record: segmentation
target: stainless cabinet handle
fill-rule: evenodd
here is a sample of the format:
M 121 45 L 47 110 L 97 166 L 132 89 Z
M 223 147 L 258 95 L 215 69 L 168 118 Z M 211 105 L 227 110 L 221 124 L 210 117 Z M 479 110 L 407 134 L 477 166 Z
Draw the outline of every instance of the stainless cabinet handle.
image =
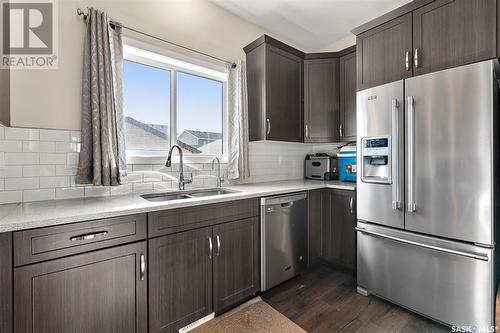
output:
M 410 52 L 408 51 L 406 51 L 405 56 L 405 68 L 408 72 L 410 69 Z
M 344 130 L 343 126 L 344 127 L 342 123 L 341 123 L 339 127 L 339 133 L 340 137 L 343 137 L 344 135 Z
M 305 125 L 305 136 L 308 137 L 308 125 Z
M 216 235 L 216 239 L 217 247 L 216 255 L 218 258 L 220 254 L 221 244 L 219 235 Z
M 212 259 L 213 249 L 212 237 L 208 237 L 209 245 L 209 259 Z
M 266 134 L 270 134 L 271 129 L 271 125 L 270 120 L 269 118 L 266 119 L 267 125 L 267 130 Z
M 145 277 L 146 266 L 145 259 L 145 255 L 142 253 L 141 252 L 140 259 L 140 280 L 143 281 L 144 281 Z
M 108 231 L 101 231 L 97 232 L 90 233 L 74 236 L 70 238 L 70 241 L 75 241 L 88 240 L 93 239 L 97 237 L 101 237 L 107 235 L 108 233 Z
M 414 67 L 417 68 L 419 67 L 419 50 L 417 47 L 414 51 Z
M 392 157 L 393 173 L 392 196 L 392 209 L 396 210 L 401 208 L 400 189 L 399 164 L 400 160 L 399 159 L 400 139 L 399 108 L 399 104 L 397 99 L 392 99 L 392 148 L 393 152 Z
M 354 199 L 355 201 L 354 197 L 351 197 L 350 202 L 350 211 L 351 215 L 354 215 L 355 214 L 354 209 Z
M 438 251 L 454 255 L 457 255 L 471 258 L 486 261 L 490 260 L 487 254 L 472 253 L 444 248 L 437 246 L 426 244 L 421 243 L 409 240 L 399 238 L 367 230 L 359 227 L 355 227 L 355 230 L 359 231 L 359 232 L 390 240 L 420 247 L 424 248 Z
M 407 128 L 408 135 L 408 194 L 407 211 L 411 213 L 415 212 L 416 208 L 415 199 L 415 169 L 414 171 L 415 165 L 414 166 L 415 156 L 415 131 L 414 120 L 415 116 L 414 105 L 414 100 L 413 96 L 408 96 L 408 130 Z

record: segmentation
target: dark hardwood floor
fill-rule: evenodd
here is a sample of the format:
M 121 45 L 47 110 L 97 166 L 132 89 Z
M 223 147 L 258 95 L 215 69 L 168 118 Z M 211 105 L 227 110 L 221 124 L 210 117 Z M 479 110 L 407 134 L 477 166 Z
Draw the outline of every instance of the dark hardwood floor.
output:
M 324 266 L 316 266 L 307 273 L 291 280 L 275 288 L 261 296 L 265 301 L 307 331 L 313 333 L 354 332 L 450 332 L 450 329 L 446 327 L 373 296 L 364 297 L 356 292 L 356 286 L 355 277 L 347 273 Z

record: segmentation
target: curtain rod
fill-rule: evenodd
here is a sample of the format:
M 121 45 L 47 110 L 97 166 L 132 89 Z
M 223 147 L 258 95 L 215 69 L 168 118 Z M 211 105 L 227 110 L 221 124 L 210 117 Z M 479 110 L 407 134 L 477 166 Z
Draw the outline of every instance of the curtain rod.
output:
M 182 45 L 161 38 L 124 25 L 121 24 L 110 19 L 110 23 L 114 25 L 134 32 L 151 38 L 183 49 L 187 50 L 191 52 L 197 53 L 215 60 L 227 64 L 231 68 L 236 68 L 236 63 L 202 52 Z M 77 13 L 79 16 L 83 16 L 84 21 L 88 20 L 87 19 L 89 14 L 84 12 L 81 8 L 77 8 Z

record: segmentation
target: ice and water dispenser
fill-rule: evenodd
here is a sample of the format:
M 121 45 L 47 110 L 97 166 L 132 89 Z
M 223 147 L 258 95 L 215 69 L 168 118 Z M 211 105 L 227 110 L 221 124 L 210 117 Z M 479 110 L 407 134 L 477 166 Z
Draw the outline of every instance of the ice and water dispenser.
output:
M 388 136 L 384 136 L 380 137 L 362 138 L 362 155 L 361 178 L 363 182 L 370 183 L 392 184 L 391 173 L 391 138 Z

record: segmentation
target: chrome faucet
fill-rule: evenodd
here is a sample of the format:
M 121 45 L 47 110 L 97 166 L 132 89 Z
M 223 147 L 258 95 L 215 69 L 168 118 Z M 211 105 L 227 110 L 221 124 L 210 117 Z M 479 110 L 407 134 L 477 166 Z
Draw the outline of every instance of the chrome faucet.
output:
M 172 145 L 169 151 L 167 159 L 165 163 L 166 168 L 171 166 L 172 153 L 174 148 L 177 148 L 179 153 L 180 161 L 180 167 L 179 186 L 179 190 L 184 190 L 185 188 L 185 184 L 193 183 L 192 182 L 192 172 L 189 179 L 185 179 L 184 177 L 183 164 L 183 153 L 181 147 L 175 144 L 173 145 Z
M 221 177 L 220 161 L 218 157 L 215 157 L 212 161 L 212 171 L 214 168 L 214 164 L 217 160 L 218 170 L 217 183 L 217 187 L 222 187 L 222 183 L 224 182 L 222 178 Z

